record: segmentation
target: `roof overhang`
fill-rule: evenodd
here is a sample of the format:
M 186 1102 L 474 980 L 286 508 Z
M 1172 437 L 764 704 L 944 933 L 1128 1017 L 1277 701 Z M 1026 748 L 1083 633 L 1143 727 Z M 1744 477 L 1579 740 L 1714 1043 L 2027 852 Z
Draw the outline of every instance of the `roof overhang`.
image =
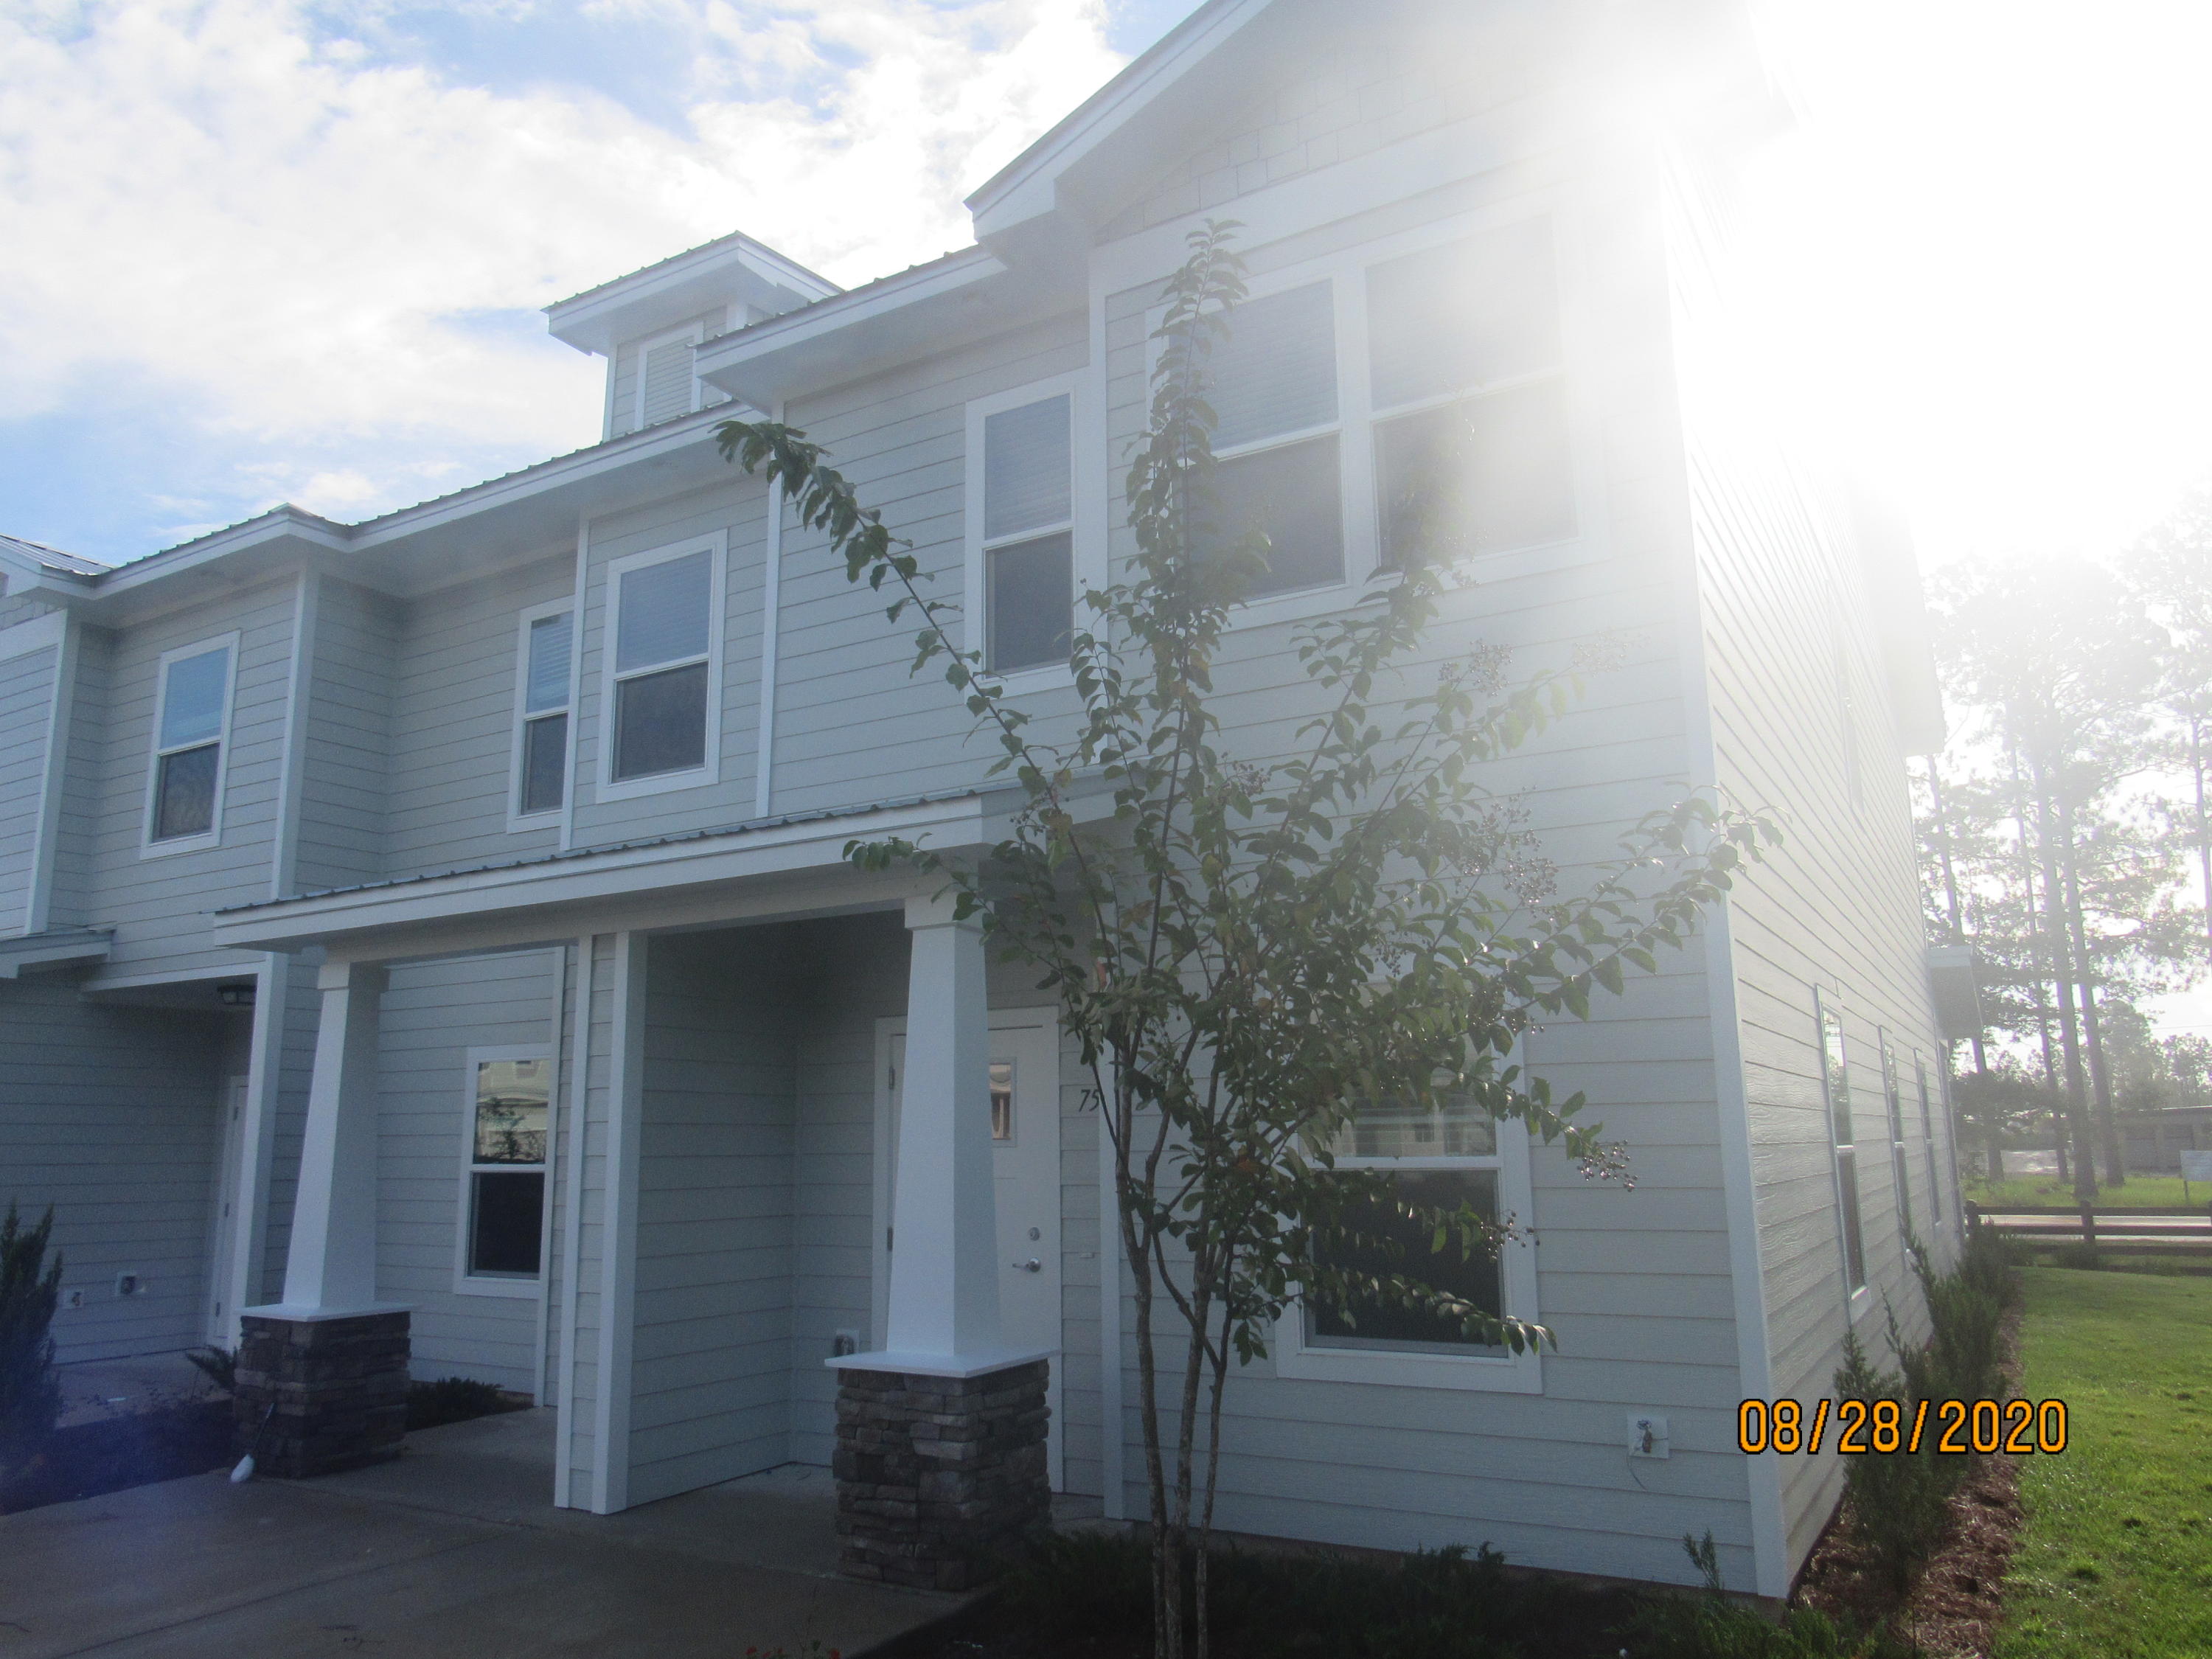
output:
M 627 929 L 644 930 L 886 908 L 931 884 L 909 869 L 875 873 L 855 868 L 844 855 L 850 842 L 896 836 L 941 851 L 988 846 L 1005 835 L 1006 791 L 751 825 L 648 843 L 315 894 L 215 913 L 210 941 L 219 948 L 288 951 L 319 944 L 335 958 L 391 959 L 497 943 L 518 944 Z
M 611 356 L 618 343 L 649 335 L 735 299 L 752 310 L 771 316 L 840 294 L 839 287 L 750 237 L 734 234 L 544 308 L 552 337 L 583 351 Z
M 580 519 L 723 483 L 743 484 L 746 476 L 721 459 L 712 435 L 720 421 L 752 411 L 726 404 L 585 449 L 357 526 L 341 525 L 288 506 L 124 567 L 76 590 L 68 603 L 106 626 L 228 592 L 300 565 L 399 598 L 416 597 L 574 545 Z
M 1198 139 L 1206 123 L 1219 117 L 1218 85 L 1199 85 L 1193 73 L 1231 41 L 1256 35 L 1251 26 L 1273 6 L 1279 15 L 1298 8 L 1278 6 L 1277 0 L 1209 0 L 966 198 L 979 242 L 992 243 L 1024 225 L 1071 206 L 1096 212 L 1099 191 L 1109 177 L 1127 182 L 1144 180 Z
M 1018 276 L 994 252 L 976 246 L 830 300 L 702 343 L 694 356 L 701 379 L 746 402 L 767 410 L 787 399 L 855 380 L 878 370 L 935 354 L 1083 304 L 1085 291 L 1079 267 L 1070 267 L 1071 282 L 1054 282 L 1051 272 L 1024 270 Z
M 112 930 L 68 928 L 0 939 L 0 979 L 15 979 L 29 971 L 56 970 L 91 964 L 108 959 L 112 940 Z

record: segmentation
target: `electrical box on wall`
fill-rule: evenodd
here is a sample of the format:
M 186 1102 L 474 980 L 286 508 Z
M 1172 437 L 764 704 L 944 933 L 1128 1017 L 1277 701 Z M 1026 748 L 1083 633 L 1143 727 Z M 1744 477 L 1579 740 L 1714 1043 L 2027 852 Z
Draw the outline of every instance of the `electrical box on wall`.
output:
M 81 1288 L 74 1288 L 63 1291 L 61 1294 L 60 1304 L 64 1309 L 80 1310 L 85 1306 L 85 1291 Z
M 1668 1419 L 1656 1414 L 1631 1413 L 1627 1419 L 1627 1451 L 1632 1457 L 1667 1459 L 1670 1456 Z
M 119 1297 L 135 1297 L 143 1293 L 145 1283 L 140 1274 L 126 1272 L 117 1274 L 115 1284 L 115 1294 Z
M 854 1328 L 839 1328 L 834 1334 L 832 1356 L 837 1358 L 849 1357 L 860 1352 L 860 1332 Z

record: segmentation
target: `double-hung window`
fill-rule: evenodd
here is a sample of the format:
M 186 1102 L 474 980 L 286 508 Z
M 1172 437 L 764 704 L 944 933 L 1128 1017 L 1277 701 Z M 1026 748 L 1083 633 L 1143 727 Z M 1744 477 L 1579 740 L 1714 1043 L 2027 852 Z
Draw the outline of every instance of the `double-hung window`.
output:
M 224 754 L 228 745 L 238 638 L 235 635 L 169 651 L 160 658 L 146 834 L 147 852 L 180 851 L 216 842 L 221 835 Z
M 534 1294 L 541 1267 L 553 1062 L 544 1050 L 471 1050 L 464 1130 L 466 1139 L 459 1266 L 461 1288 L 490 1293 Z
M 1854 1295 L 1866 1286 L 1851 1103 L 1841 1014 L 1816 994 L 1816 1009 L 1825 1099 L 1830 1127 L 1847 1295 Z
M 569 748 L 574 612 L 569 601 L 561 600 L 525 612 L 520 624 L 514 816 L 519 819 L 554 813 L 564 805 Z
M 1208 366 L 1209 400 L 1216 415 L 1213 520 L 1218 544 L 1232 545 L 1255 532 L 1267 538 L 1267 569 L 1249 589 L 1255 598 L 1342 583 L 1346 571 L 1334 283 L 1325 279 L 1247 301 L 1232 310 L 1228 337 L 1214 346 Z
M 977 405 L 969 430 L 980 454 L 970 470 L 971 488 L 980 489 L 980 508 L 976 512 L 986 665 L 1000 673 L 1066 665 L 1073 624 L 1074 528 L 1073 474 L 1073 389 L 1042 396 L 1019 394 L 1011 406 Z
M 1379 568 L 1401 568 L 1411 562 L 1447 563 L 1516 547 L 1563 540 L 1575 534 L 1576 520 L 1556 279 L 1548 221 L 1537 218 L 1372 264 L 1364 272 L 1369 392 L 1373 441 Z
M 719 692 L 723 582 L 723 543 L 720 537 L 618 560 L 609 567 L 611 611 L 607 659 L 605 782 L 618 794 L 714 781 L 719 738 Z
M 1931 1224 L 1939 1226 L 1943 1220 L 1942 1183 L 1939 1176 L 1936 1138 L 1928 1070 L 1924 1057 L 1916 1050 L 1913 1057 L 1916 1077 L 1918 1111 L 1929 1185 Z
M 1206 544 L 1233 546 L 1255 532 L 1267 538 L 1267 568 L 1248 592 L 1254 599 L 1338 586 L 1416 563 L 1452 565 L 1565 543 L 1581 535 L 1565 324 L 1552 220 L 1539 216 L 1495 227 L 1431 232 L 1276 272 L 1255 282 L 1255 295 L 1233 308 L 1206 365 L 1217 468 Z
M 1916 1235 L 1910 1190 L 1908 1163 L 1900 1077 L 1894 1052 L 1886 1032 L 1880 1035 L 1880 1051 L 1891 1149 L 1897 1218 L 1901 1235 L 1909 1243 Z
M 1330 1148 L 1336 1169 L 1380 1171 L 1406 1206 L 1449 1212 L 1465 1205 L 1489 1218 L 1528 1212 L 1525 1141 L 1500 1136 L 1498 1125 L 1468 1097 L 1452 1094 L 1427 1107 L 1384 1102 L 1361 1106 Z M 1276 1364 L 1285 1376 L 1531 1391 L 1541 1386 L 1537 1359 L 1470 1338 L 1462 1317 L 1374 1298 L 1342 1307 L 1304 1304 L 1285 1320 Z M 1340 1239 L 1323 1248 L 1325 1264 L 1353 1273 L 1399 1273 L 1490 1315 L 1534 1318 L 1534 1270 L 1528 1250 L 1509 1243 L 1495 1255 L 1462 1252 L 1456 1236 L 1437 1250 L 1432 1232 L 1385 1204 L 1346 1217 L 1346 1231 L 1373 1243 Z

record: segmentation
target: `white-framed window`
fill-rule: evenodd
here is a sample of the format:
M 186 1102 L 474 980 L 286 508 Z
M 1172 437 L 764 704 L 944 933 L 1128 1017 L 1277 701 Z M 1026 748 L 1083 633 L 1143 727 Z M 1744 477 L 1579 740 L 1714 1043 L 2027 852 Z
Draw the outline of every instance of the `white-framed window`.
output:
M 1460 1323 L 1437 1316 L 1384 1305 L 1343 1310 L 1300 1304 L 1278 1322 L 1275 1351 L 1278 1374 L 1292 1378 L 1528 1393 L 1541 1391 L 1540 1357 L 1470 1342 Z M 1455 1097 L 1432 1110 L 1381 1105 L 1361 1109 L 1332 1148 L 1338 1169 L 1382 1170 L 1409 1204 L 1449 1209 L 1466 1202 L 1480 1212 L 1528 1220 L 1532 1210 L 1527 1135 L 1516 1123 L 1497 1123 L 1470 1100 Z M 1403 1256 L 1345 1261 L 1378 1272 L 1400 1271 L 1492 1313 L 1536 1319 L 1536 1274 L 1532 1245 L 1504 1243 L 1493 1259 L 1463 1257 L 1455 1242 L 1437 1253 L 1427 1233 L 1392 1216 L 1376 1215 L 1364 1224 L 1369 1231 L 1395 1236 Z
M 537 1047 L 472 1048 L 467 1051 L 462 1099 L 462 1173 L 456 1255 L 456 1290 L 467 1294 L 533 1297 L 539 1291 L 544 1246 L 547 1152 L 551 1126 L 554 1066 L 550 1048 Z
M 1067 677 L 1079 568 L 1074 473 L 1079 376 L 1070 374 L 971 403 L 967 411 L 967 614 L 980 618 L 980 642 L 987 666 L 1002 676 Z
M 607 567 L 606 635 L 603 655 L 601 800 L 714 783 L 719 776 L 726 538 L 718 534 L 613 561 Z
M 1935 1124 L 1926 1060 L 1917 1048 L 1913 1053 L 1918 1111 L 1929 1185 L 1931 1225 L 1941 1225 L 1943 1220 L 1942 1185 L 1939 1172 Z
M 514 828 L 536 828 L 565 805 L 572 743 L 572 666 L 574 608 L 572 600 L 563 599 L 526 609 L 519 620 L 515 721 L 511 771 L 510 822 Z
M 1815 1011 L 1824 1097 L 1831 1136 L 1841 1248 L 1848 1297 L 1856 1297 L 1867 1291 L 1853 1120 L 1842 1015 L 1827 997 L 1815 988 Z
M 1890 1143 L 1897 1218 L 1901 1236 L 1909 1243 L 1915 1236 L 1900 1076 L 1896 1056 L 1886 1030 L 1877 1033 Z
M 695 351 L 703 337 L 702 328 L 696 323 L 638 342 L 631 407 L 631 430 L 637 431 L 691 413 L 702 406 L 701 388 L 696 374 Z
M 235 632 L 164 652 L 156 666 L 156 701 L 147 791 L 143 854 L 161 855 L 216 845 L 221 841 L 226 764 L 229 742 L 240 635 Z
M 1592 509 L 1568 368 L 1571 349 L 1551 214 L 1501 221 L 1459 220 L 1255 277 L 1209 362 L 1217 471 L 1217 533 L 1226 542 L 1258 529 L 1270 537 L 1272 568 L 1252 592 L 1262 621 L 1341 601 L 1342 590 L 1400 567 L 1413 553 L 1483 574 L 1505 574 L 1555 562 L 1564 546 L 1591 538 Z

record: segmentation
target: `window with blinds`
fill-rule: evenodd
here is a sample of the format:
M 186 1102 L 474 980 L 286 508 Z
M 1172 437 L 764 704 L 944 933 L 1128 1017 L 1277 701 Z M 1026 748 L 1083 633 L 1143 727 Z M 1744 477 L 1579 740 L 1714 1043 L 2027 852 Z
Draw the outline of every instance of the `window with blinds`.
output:
M 1215 477 L 1212 546 L 1218 550 L 1256 537 L 1264 538 L 1265 570 L 1250 589 L 1255 597 L 1340 583 L 1345 571 L 1334 283 L 1325 280 L 1244 302 L 1231 313 L 1229 336 L 1214 347 L 1208 367 L 1208 398 L 1218 417 L 1212 441 L 1218 465 Z
M 569 738 L 574 620 L 572 610 L 564 605 L 526 614 L 520 627 L 520 682 L 514 813 L 519 818 L 557 811 L 564 805 Z

